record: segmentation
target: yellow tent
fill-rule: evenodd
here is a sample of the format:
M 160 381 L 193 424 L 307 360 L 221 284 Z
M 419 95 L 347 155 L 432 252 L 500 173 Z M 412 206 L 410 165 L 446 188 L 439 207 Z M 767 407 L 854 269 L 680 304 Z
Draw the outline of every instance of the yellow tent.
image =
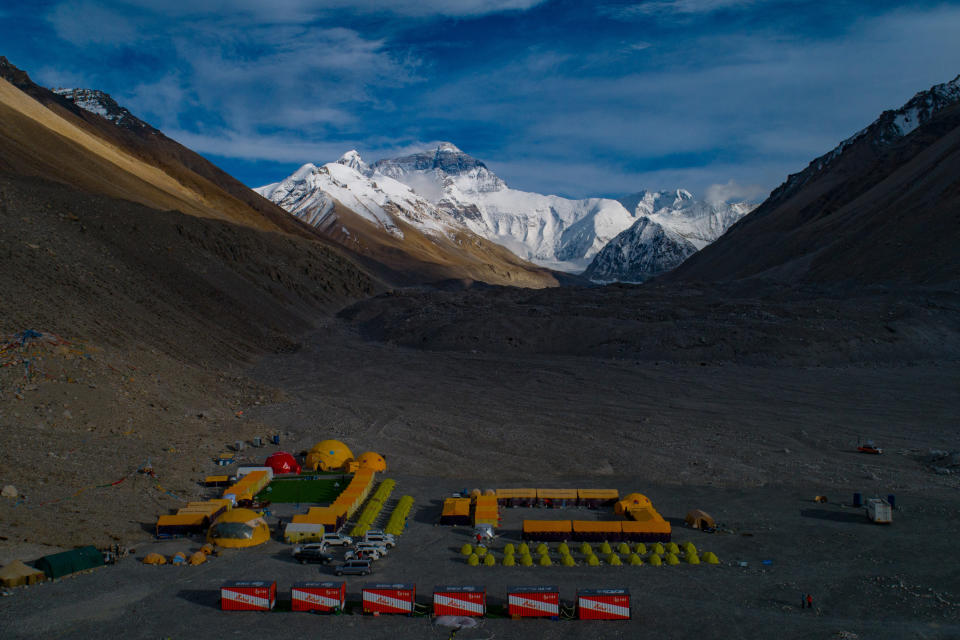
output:
M 222 547 L 235 548 L 241 548 L 259 545 L 269 540 L 270 536 L 269 527 L 263 517 L 257 512 L 247 509 L 234 509 L 220 516 L 211 526 L 207 535 L 207 541 Z
M 144 564 L 159 565 L 163 565 L 167 563 L 166 558 L 162 555 L 158 553 L 150 553 L 144 557 L 143 562 Z
M 711 529 L 716 527 L 716 524 L 714 520 L 710 515 L 703 511 L 698 509 L 694 509 L 687 513 L 685 521 L 688 526 L 698 529 Z
M 197 551 L 192 554 L 189 559 L 189 564 L 194 566 L 202 564 L 208 560 L 206 554 L 201 551 Z
M 614 505 L 614 510 L 617 515 L 621 515 L 626 514 L 629 509 L 637 507 L 652 507 L 651 501 L 647 497 L 642 494 L 637 493 L 633 493 L 628 495 Z
M 45 579 L 46 577 L 44 572 L 29 566 L 19 560 L 15 560 L 7 565 L 0 569 L 0 583 L 6 587 L 12 587 L 30 584 L 34 584 Z
M 305 467 L 311 469 L 325 471 L 337 470 L 344 466 L 346 462 L 354 457 L 350 449 L 343 443 L 337 440 L 330 439 L 321 441 L 312 447 L 308 453 L 305 462 Z
M 384 457 L 376 452 L 369 451 L 361 454 L 357 459 L 360 468 L 368 468 L 378 472 L 384 472 L 387 470 L 387 466 Z

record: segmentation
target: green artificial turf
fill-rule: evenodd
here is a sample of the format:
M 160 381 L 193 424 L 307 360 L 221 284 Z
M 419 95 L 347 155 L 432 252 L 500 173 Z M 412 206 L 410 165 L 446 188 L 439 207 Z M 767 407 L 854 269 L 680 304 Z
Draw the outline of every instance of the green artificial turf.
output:
M 336 498 L 347 486 L 349 479 L 342 476 L 316 478 L 312 476 L 304 476 L 289 478 L 276 478 L 262 491 L 255 497 L 259 501 L 268 501 L 276 503 L 332 503 Z

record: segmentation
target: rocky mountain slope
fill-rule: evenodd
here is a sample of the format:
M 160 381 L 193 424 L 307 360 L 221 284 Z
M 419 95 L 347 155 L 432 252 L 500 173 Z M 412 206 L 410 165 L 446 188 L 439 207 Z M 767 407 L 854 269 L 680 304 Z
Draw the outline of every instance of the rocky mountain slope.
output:
M 960 96 L 960 77 L 918 93 L 899 109 L 884 112 L 876 121 L 786 180 L 759 208 L 732 227 L 723 237 L 663 278 L 679 282 L 764 278 L 781 281 L 823 283 L 846 281 L 865 283 L 888 282 L 941 283 L 960 279 L 960 265 L 955 259 L 960 236 Z
M 264 199 L 199 155 L 167 137 L 123 108 L 102 92 L 82 89 L 64 90 L 59 94 L 34 84 L 26 73 L 0 57 L 0 166 L 4 170 L 49 178 L 90 192 L 135 201 L 154 208 L 179 210 L 185 213 L 234 222 L 265 230 L 289 233 L 322 241 L 321 237 L 310 227 L 289 216 L 280 208 Z
M 305 225 L 184 148 L 126 117 L 115 121 L 77 107 L 73 102 L 31 84 L 26 74 L 1 61 L 3 75 L 37 95 L 38 99 L 0 78 L 0 372 L 0 430 L 8 436 L 0 454 L 0 479 L 18 488 L 18 500 L 0 500 L 0 547 L 27 542 L 68 546 L 143 538 L 145 524 L 199 493 L 197 474 L 226 443 L 264 433 L 264 427 L 243 419 L 242 407 L 271 399 L 276 393 L 241 376 L 251 357 L 297 349 L 299 337 L 344 306 L 383 287 Z M 24 460 L 41 461 L 42 473 L 25 467 Z M 152 477 L 137 472 L 148 461 L 156 472 Z

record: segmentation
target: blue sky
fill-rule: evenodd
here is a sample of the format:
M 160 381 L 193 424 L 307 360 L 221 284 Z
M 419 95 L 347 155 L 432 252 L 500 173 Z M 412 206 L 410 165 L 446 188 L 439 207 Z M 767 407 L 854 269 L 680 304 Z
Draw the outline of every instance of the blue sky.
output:
M 45 86 L 83 86 L 105 90 L 136 114 L 254 187 L 283 178 L 304 162 L 326 163 L 355 147 L 370 162 L 447 139 L 482 160 L 514 188 L 579 197 L 681 187 L 716 198 L 761 199 L 787 176 L 872 121 L 883 109 L 899 107 L 916 92 L 960 74 L 960 3 L 864 1 L 696 0 L 605 1 L 475 0 L 211 0 L 15 1 L 0 6 L 0 52 Z

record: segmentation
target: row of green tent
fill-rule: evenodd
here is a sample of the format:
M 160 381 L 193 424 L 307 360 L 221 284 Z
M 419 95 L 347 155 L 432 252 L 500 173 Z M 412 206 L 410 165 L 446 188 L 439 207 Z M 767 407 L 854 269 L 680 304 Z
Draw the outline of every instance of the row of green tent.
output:
M 406 495 L 401 497 L 390 517 L 384 532 L 394 535 L 401 535 L 405 529 L 408 516 L 412 508 L 414 501 L 412 496 Z
M 363 536 L 370 528 L 378 516 L 384 504 L 389 498 L 396 484 L 394 480 L 390 479 L 385 479 L 380 484 L 363 509 L 355 525 L 350 532 L 350 536 Z

